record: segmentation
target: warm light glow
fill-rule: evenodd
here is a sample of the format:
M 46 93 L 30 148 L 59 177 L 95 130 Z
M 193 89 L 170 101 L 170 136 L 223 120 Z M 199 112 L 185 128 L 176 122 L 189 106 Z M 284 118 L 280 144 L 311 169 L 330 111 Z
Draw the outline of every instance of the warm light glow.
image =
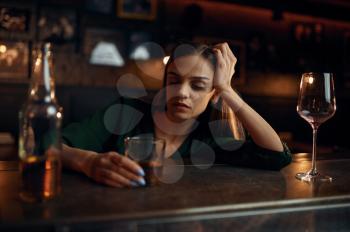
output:
M 37 69 L 41 64 L 41 59 L 39 58 L 37 58 L 35 62 L 35 70 L 37 70 Z
M 146 60 L 150 59 L 150 54 L 146 46 L 142 45 L 139 46 L 131 53 L 130 58 L 136 60 Z
M 56 114 L 56 108 L 52 106 L 49 106 L 47 109 L 47 114 L 51 116 L 52 115 Z
M 57 118 L 61 118 L 62 116 L 63 115 L 59 112 L 57 112 Z
M 28 163 L 34 163 L 38 161 L 38 157 L 34 155 L 29 155 L 27 156 L 25 161 Z
M 308 81 L 309 84 L 313 84 L 314 80 L 314 78 L 313 77 L 309 77 L 307 81 Z
M 117 46 L 113 43 L 102 41 L 100 41 L 95 47 L 92 52 L 90 59 L 90 63 L 92 64 L 103 65 L 107 65 L 111 66 L 122 67 L 125 63 L 123 58 Z
M 31 89 L 30 94 L 30 95 L 34 95 L 36 93 L 35 89 Z
M 7 51 L 7 47 L 4 45 L 0 45 L 0 53 L 5 53 Z
M 45 169 L 47 170 L 51 170 L 52 169 L 52 165 L 50 161 L 51 160 L 46 160 L 45 163 Z
M 43 192 L 45 197 L 48 198 L 53 194 L 52 184 L 54 180 L 53 181 L 52 170 L 52 165 L 50 160 L 46 160 L 45 163 L 45 167 L 43 189 L 44 190 Z
M 169 60 L 170 56 L 166 56 L 163 58 L 163 62 L 165 66 Z

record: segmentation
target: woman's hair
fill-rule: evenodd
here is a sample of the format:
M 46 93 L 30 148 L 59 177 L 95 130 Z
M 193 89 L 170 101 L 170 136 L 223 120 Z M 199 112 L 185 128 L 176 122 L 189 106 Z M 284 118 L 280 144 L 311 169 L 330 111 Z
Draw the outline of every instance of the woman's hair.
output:
M 209 122 L 217 121 L 220 122 L 216 128 L 215 135 L 220 136 L 227 136 L 227 130 L 235 139 L 244 139 L 244 132 L 241 123 L 239 122 L 231 108 L 220 98 L 217 103 L 208 104 L 206 110 L 202 113 L 200 118 L 205 120 L 209 120 Z M 184 56 L 193 55 L 199 55 L 210 63 L 215 72 L 217 61 L 212 45 L 210 46 L 203 44 L 187 43 L 181 45 L 182 49 L 178 46 L 174 48 L 166 65 L 164 70 L 163 87 L 166 87 L 167 77 L 167 71 L 169 66 L 176 58 Z

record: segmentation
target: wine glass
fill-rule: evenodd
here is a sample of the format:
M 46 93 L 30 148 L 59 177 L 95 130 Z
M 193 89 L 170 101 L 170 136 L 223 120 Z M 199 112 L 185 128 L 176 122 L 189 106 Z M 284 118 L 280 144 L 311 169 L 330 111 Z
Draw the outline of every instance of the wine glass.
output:
M 311 72 L 309 73 L 304 73 L 301 80 L 300 85 L 300 90 L 298 100 L 297 111 L 301 117 L 305 119 L 311 126 L 313 131 L 312 166 L 310 170 L 305 173 L 297 173 L 296 178 L 300 180 L 309 182 L 322 181 L 332 181 L 332 177 L 321 174 L 317 172 L 316 163 L 316 149 L 317 131 L 320 125 L 326 121 L 334 115 L 336 110 L 336 102 L 334 92 L 333 73 L 315 73 Z

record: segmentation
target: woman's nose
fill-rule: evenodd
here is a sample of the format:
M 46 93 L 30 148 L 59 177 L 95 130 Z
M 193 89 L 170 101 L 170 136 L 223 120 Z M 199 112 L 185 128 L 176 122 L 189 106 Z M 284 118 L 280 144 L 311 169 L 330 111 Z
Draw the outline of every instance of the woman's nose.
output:
M 178 93 L 176 94 L 178 97 L 185 98 L 189 97 L 189 87 L 185 84 L 180 84 L 177 89 L 178 89 Z

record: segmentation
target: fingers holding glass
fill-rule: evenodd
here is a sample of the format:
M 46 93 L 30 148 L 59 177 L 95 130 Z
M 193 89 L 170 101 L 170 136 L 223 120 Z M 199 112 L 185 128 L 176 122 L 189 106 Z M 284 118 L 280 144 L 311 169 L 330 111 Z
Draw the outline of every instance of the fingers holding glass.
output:
M 117 187 L 132 187 L 141 186 L 145 185 L 145 181 L 141 174 L 142 174 L 140 170 L 142 170 L 137 164 L 125 157 L 123 157 L 113 152 L 114 153 L 99 154 L 95 157 L 91 167 L 91 171 L 89 176 L 96 181 L 110 186 Z
M 111 160 L 114 164 L 122 166 L 129 171 L 135 174 L 140 176 L 144 176 L 145 175 L 144 171 L 139 164 L 132 160 L 127 157 L 119 155 L 115 153 L 114 155 L 112 152 L 111 156 Z

